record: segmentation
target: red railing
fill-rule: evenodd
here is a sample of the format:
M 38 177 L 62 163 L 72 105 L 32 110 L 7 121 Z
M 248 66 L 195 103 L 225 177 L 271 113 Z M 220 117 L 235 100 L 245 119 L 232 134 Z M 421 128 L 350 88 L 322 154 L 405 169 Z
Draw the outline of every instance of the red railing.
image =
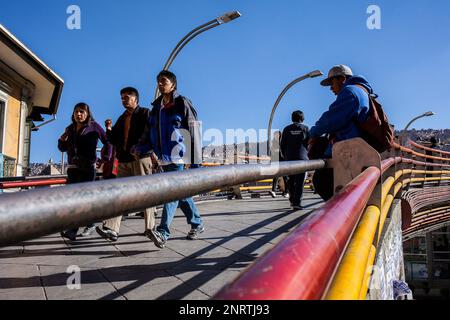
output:
M 298 227 L 294 231 L 254 264 L 233 283 L 218 293 L 215 298 L 233 300 L 237 299 L 248 300 L 271 299 L 320 299 L 323 295 L 329 282 L 344 251 L 347 243 L 373 190 L 379 179 L 380 171 L 374 167 L 370 167 L 348 185 L 331 200 Z
M 47 186 L 58 185 L 62 185 L 67 183 L 67 179 L 65 178 L 56 178 L 54 179 L 33 180 L 29 181 L 16 181 L 0 182 L 0 189 L 6 189 L 23 188 L 38 187 Z
M 405 154 L 430 160 L 437 160 L 442 163 L 424 162 L 402 156 L 393 156 L 381 162 L 381 171 L 372 166 L 367 169 L 300 225 L 272 249 L 260 258 L 235 280 L 217 293 L 214 299 L 245 300 L 279 299 L 286 300 L 320 299 L 324 298 L 333 279 L 336 271 L 361 217 L 376 186 L 381 176 L 390 169 L 398 166 L 409 171 L 418 166 L 426 167 L 437 167 L 448 170 L 450 165 L 441 162 L 450 162 L 449 158 L 437 157 L 430 155 L 425 155 L 396 144 L 395 149 L 399 155 Z M 399 173 L 394 171 L 391 175 L 390 185 L 383 185 L 382 206 L 378 210 L 382 211 L 381 228 L 383 228 L 387 207 L 391 202 L 386 199 L 388 188 L 399 188 L 393 183 L 402 176 L 397 177 Z M 450 210 L 439 212 L 441 218 L 450 218 Z M 413 181 L 409 179 L 401 179 L 400 189 Z M 391 193 L 396 196 L 398 189 Z M 424 223 L 431 222 L 429 217 Z M 373 239 L 376 244 L 380 239 Z M 442 155 L 447 153 L 436 151 Z M 431 219 L 437 219 L 435 214 Z

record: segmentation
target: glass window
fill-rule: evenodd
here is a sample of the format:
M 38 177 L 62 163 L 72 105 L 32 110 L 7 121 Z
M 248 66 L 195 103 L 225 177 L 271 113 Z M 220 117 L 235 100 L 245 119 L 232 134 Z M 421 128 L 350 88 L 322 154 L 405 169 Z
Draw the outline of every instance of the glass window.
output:
M 424 237 L 417 237 L 412 239 L 411 239 L 403 243 L 404 249 L 405 254 L 425 254 L 426 256 L 426 238 Z
M 432 233 L 433 249 L 435 251 L 439 251 L 441 252 L 446 251 L 450 251 L 449 233 L 439 232 L 434 232 L 436 233 Z
M 437 280 L 440 279 L 450 279 L 450 263 L 435 263 L 433 267 L 433 278 Z
M 427 264 L 423 263 L 411 263 L 411 267 L 412 277 L 414 279 L 428 279 L 428 273 Z

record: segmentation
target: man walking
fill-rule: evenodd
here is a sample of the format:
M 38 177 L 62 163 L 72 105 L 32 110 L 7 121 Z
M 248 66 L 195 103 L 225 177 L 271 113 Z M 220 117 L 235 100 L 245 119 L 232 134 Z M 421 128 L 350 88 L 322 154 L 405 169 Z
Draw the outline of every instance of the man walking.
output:
M 283 131 L 280 144 L 281 151 L 284 159 L 288 161 L 308 160 L 307 151 L 309 136 L 309 130 L 307 126 L 303 124 L 304 120 L 304 113 L 301 111 L 295 111 L 292 115 L 292 124 L 286 127 Z M 295 175 L 289 176 L 287 183 L 290 197 L 289 197 L 291 205 L 294 210 L 302 210 L 301 204 L 303 193 L 306 172 Z
M 177 90 L 177 78 L 171 71 L 161 71 L 157 77 L 158 88 L 161 94 L 154 102 L 146 130 L 139 143 L 132 151 L 138 155 L 153 150 L 157 157 L 164 172 L 183 171 L 185 164 L 190 164 L 191 168 L 196 168 L 201 161 L 201 145 L 199 129 L 196 112 L 190 100 L 178 94 Z M 205 231 L 201 217 L 192 198 L 188 198 L 164 204 L 163 210 L 160 224 L 155 231 L 151 230 L 149 237 L 157 247 L 164 248 L 166 242 L 170 236 L 170 226 L 173 220 L 178 204 L 191 228 L 187 235 L 187 239 L 192 240 L 197 239 L 199 234 Z
M 150 114 L 150 110 L 139 106 L 139 94 L 136 88 L 128 87 L 121 90 L 121 94 L 122 104 L 125 109 L 125 111 L 118 119 L 113 127 L 109 126 L 107 130 L 108 139 L 115 148 L 117 160 L 119 160 L 117 178 L 152 174 L 152 160 L 150 151 L 142 153 L 137 158 L 129 152 L 131 147 L 136 144 L 143 133 Z M 117 241 L 120 229 L 122 217 L 120 216 L 104 221 L 102 227 L 97 227 L 96 230 L 99 235 L 108 240 Z M 144 213 L 145 221 L 145 234 L 148 234 L 150 230 L 154 228 L 155 224 L 155 208 L 147 208 Z

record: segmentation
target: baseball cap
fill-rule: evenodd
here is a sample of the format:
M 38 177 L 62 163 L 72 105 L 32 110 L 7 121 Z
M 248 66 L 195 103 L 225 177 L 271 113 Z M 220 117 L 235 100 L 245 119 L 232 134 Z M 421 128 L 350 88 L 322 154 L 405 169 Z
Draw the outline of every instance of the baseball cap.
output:
M 336 65 L 331 68 L 328 74 L 328 78 L 322 81 L 321 84 L 323 86 L 330 86 L 331 84 L 331 78 L 339 76 L 343 76 L 347 77 L 349 76 L 353 76 L 353 72 L 352 72 L 351 68 L 345 65 Z

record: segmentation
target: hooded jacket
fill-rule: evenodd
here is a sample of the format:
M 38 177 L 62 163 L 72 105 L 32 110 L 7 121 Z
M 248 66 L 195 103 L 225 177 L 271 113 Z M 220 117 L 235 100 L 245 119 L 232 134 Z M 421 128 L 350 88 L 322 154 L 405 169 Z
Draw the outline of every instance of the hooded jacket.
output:
M 366 88 L 370 94 L 373 94 L 373 89 L 365 78 L 361 76 L 352 76 L 347 79 L 341 91 L 338 95 L 335 102 L 331 104 L 328 111 L 325 112 L 311 129 L 310 132 L 311 138 L 319 137 L 324 134 L 333 134 L 335 138 L 334 142 L 337 142 L 362 136 L 354 121 L 363 122 L 368 118 L 370 102 L 368 95 L 363 89 L 356 85 L 360 85 Z M 325 153 L 325 156 L 331 157 L 331 144 Z
M 136 153 L 140 154 L 152 151 L 156 154 L 163 166 L 171 163 L 184 164 L 200 164 L 202 161 L 200 123 L 197 119 L 197 114 L 190 100 L 174 91 L 173 94 L 173 106 L 162 108 L 162 95 L 152 103 L 153 109 L 152 109 L 144 132 L 138 144 L 133 148 Z

